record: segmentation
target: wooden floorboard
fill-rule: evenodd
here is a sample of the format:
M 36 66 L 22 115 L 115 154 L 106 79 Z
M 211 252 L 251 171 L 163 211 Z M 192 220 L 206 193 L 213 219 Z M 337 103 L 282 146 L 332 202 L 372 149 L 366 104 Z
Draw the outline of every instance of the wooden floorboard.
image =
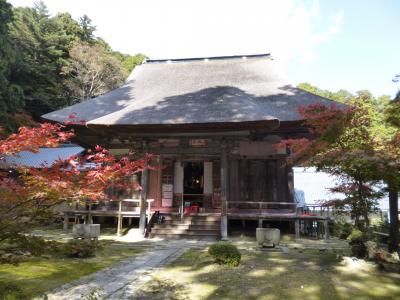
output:
M 230 209 L 228 212 L 228 219 L 253 219 L 276 220 L 316 220 L 314 221 L 322 220 L 326 220 L 330 218 L 317 215 L 313 215 L 299 214 L 290 210 L 268 210 L 234 209 Z M 76 210 L 72 210 L 68 211 L 63 211 L 70 216 L 83 215 L 88 215 L 89 213 L 93 216 L 103 216 L 118 217 L 118 210 L 94 210 L 90 211 Z M 218 210 L 211 211 L 198 213 L 185 214 L 185 216 L 220 216 L 221 212 Z M 122 217 L 140 217 L 139 211 L 122 211 L 121 213 Z M 181 215 L 177 210 L 174 211 L 160 211 L 161 213 L 171 215 Z

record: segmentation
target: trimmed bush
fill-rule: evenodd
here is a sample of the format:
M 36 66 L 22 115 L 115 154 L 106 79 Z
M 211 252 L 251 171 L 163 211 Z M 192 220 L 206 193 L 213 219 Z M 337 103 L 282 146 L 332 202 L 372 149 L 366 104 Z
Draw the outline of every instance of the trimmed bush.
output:
M 43 237 L 31 236 L 25 236 L 24 238 L 20 240 L 20 242 L 19 246 L 21 250 L 26 251 L 30 253 L 34 256 L 38 256 L 42 255 L 46 253 L 50 253 L 56 251 L 58 246 L 58 243 L 54 241 L 47 241 L 42 238 Z
M 13 239 L 8 240 L 9 244 L 0 249 L 0 264 L 10 264 L 17 265 L 28 257 L 35 256 L 40 256 L 50 254 L 57 252 L 58 248 L 58 243 L 54 241 L 47 241 L 41 237 L 18 234 L 14 234 Z
M 214 244 L 209 247 L 208 252 L 216 261 L 217 263 L 222 264 L 226 264 L 230 266 L 238 266 L 240 262 L 241 258 L 241 254 L 236 246 L 233 245 L 229 243 L 223 242 L 219 242 Z
M 365 236 L 363 232 L 357 229 L 353 229 L 351 233 L 350 234 L 347 239 L 349 240 L 350 244 L 359 243 L 359 242 L 363 242 L 365 238 Z
M 342 239 L 347 239 L 348 237 L 351 233 L 353 229 L 353 225 L 349 223 L 345 222 L 342 222 L 340 226 L 340 231 L 339 238 Z
M 331 228 L 330 229 L 333 235 L 336 236 L 341 239 L 347 239 L 354 227 L 353 225 L 345 221 L 336 221 L 331 224 Z
M 63 253 L 68 257 L 79 258 L 83 258 L 94 257 L 97 249 L 98 249 L 98 245 L 97 241 L 87 240 L 71 240 L 64 246 Z
M 353 229 L 353 230 L 347 239 L 349 240 L 349 245 L 350 243 L 352 255 L 358 258 L 365 258 L 367 255 L 367 248 L 365 244 L 364 243 L 366 239 L 366 235 L 361 231 L 357 229 Z

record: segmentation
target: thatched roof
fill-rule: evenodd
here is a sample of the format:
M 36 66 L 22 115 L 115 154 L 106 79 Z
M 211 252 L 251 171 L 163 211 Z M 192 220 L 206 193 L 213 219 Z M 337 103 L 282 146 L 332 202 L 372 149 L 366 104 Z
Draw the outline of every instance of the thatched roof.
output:
M 282 122 L 299 120 L 298 107 L 314 103 L 319 103 L 330 105 L 334 102 L 291 86 L 280 78 L 274 67 L 274 62 L 269 55 L 256 55 L 244 57 L 240 56 L 201 59 L 163 60 L 151 60 L 135 68 L 131 75 L 123 86 L 106 94 L 63 109 L 46 114 L 42 118 L 63 123 L 71 113 L 76 113 L 79 120 L 85 120 L 88 126 L 95 125 L 140 125 L 195 124 L 250 122 L 257 121 L 278 120 Z

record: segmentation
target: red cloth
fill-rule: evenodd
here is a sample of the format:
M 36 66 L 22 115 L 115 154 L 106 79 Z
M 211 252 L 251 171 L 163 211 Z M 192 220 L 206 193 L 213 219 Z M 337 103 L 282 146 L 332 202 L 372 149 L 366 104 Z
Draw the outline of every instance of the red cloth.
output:
M 199 206 L 197 205 L 194 205 L 190 206 L 190 209 L 191 213 L 198 213 L 199 211 Z
M 190 206 L 184 207 L 184 214 L 198 213 L 199 211 L 199 206 L 197 205 L 192 205 Z

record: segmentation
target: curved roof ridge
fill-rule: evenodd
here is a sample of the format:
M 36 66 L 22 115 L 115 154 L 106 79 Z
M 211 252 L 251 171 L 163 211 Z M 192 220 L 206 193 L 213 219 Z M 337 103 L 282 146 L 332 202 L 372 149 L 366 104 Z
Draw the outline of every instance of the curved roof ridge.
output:
M 147 59 L 146 58 L 145 63 L 166 63 L 185 62 L 202 61 L 219 60 L 240 59 L 264 58 L 268 58 L 272 59 L 271 55 L 269 53 L 266 53 L 262 54 L 251 54 L 239 55 L 217 56 L 193 57 L 183 58 L 178 58 L 172 59 L 174 58 L 166 59 Z

